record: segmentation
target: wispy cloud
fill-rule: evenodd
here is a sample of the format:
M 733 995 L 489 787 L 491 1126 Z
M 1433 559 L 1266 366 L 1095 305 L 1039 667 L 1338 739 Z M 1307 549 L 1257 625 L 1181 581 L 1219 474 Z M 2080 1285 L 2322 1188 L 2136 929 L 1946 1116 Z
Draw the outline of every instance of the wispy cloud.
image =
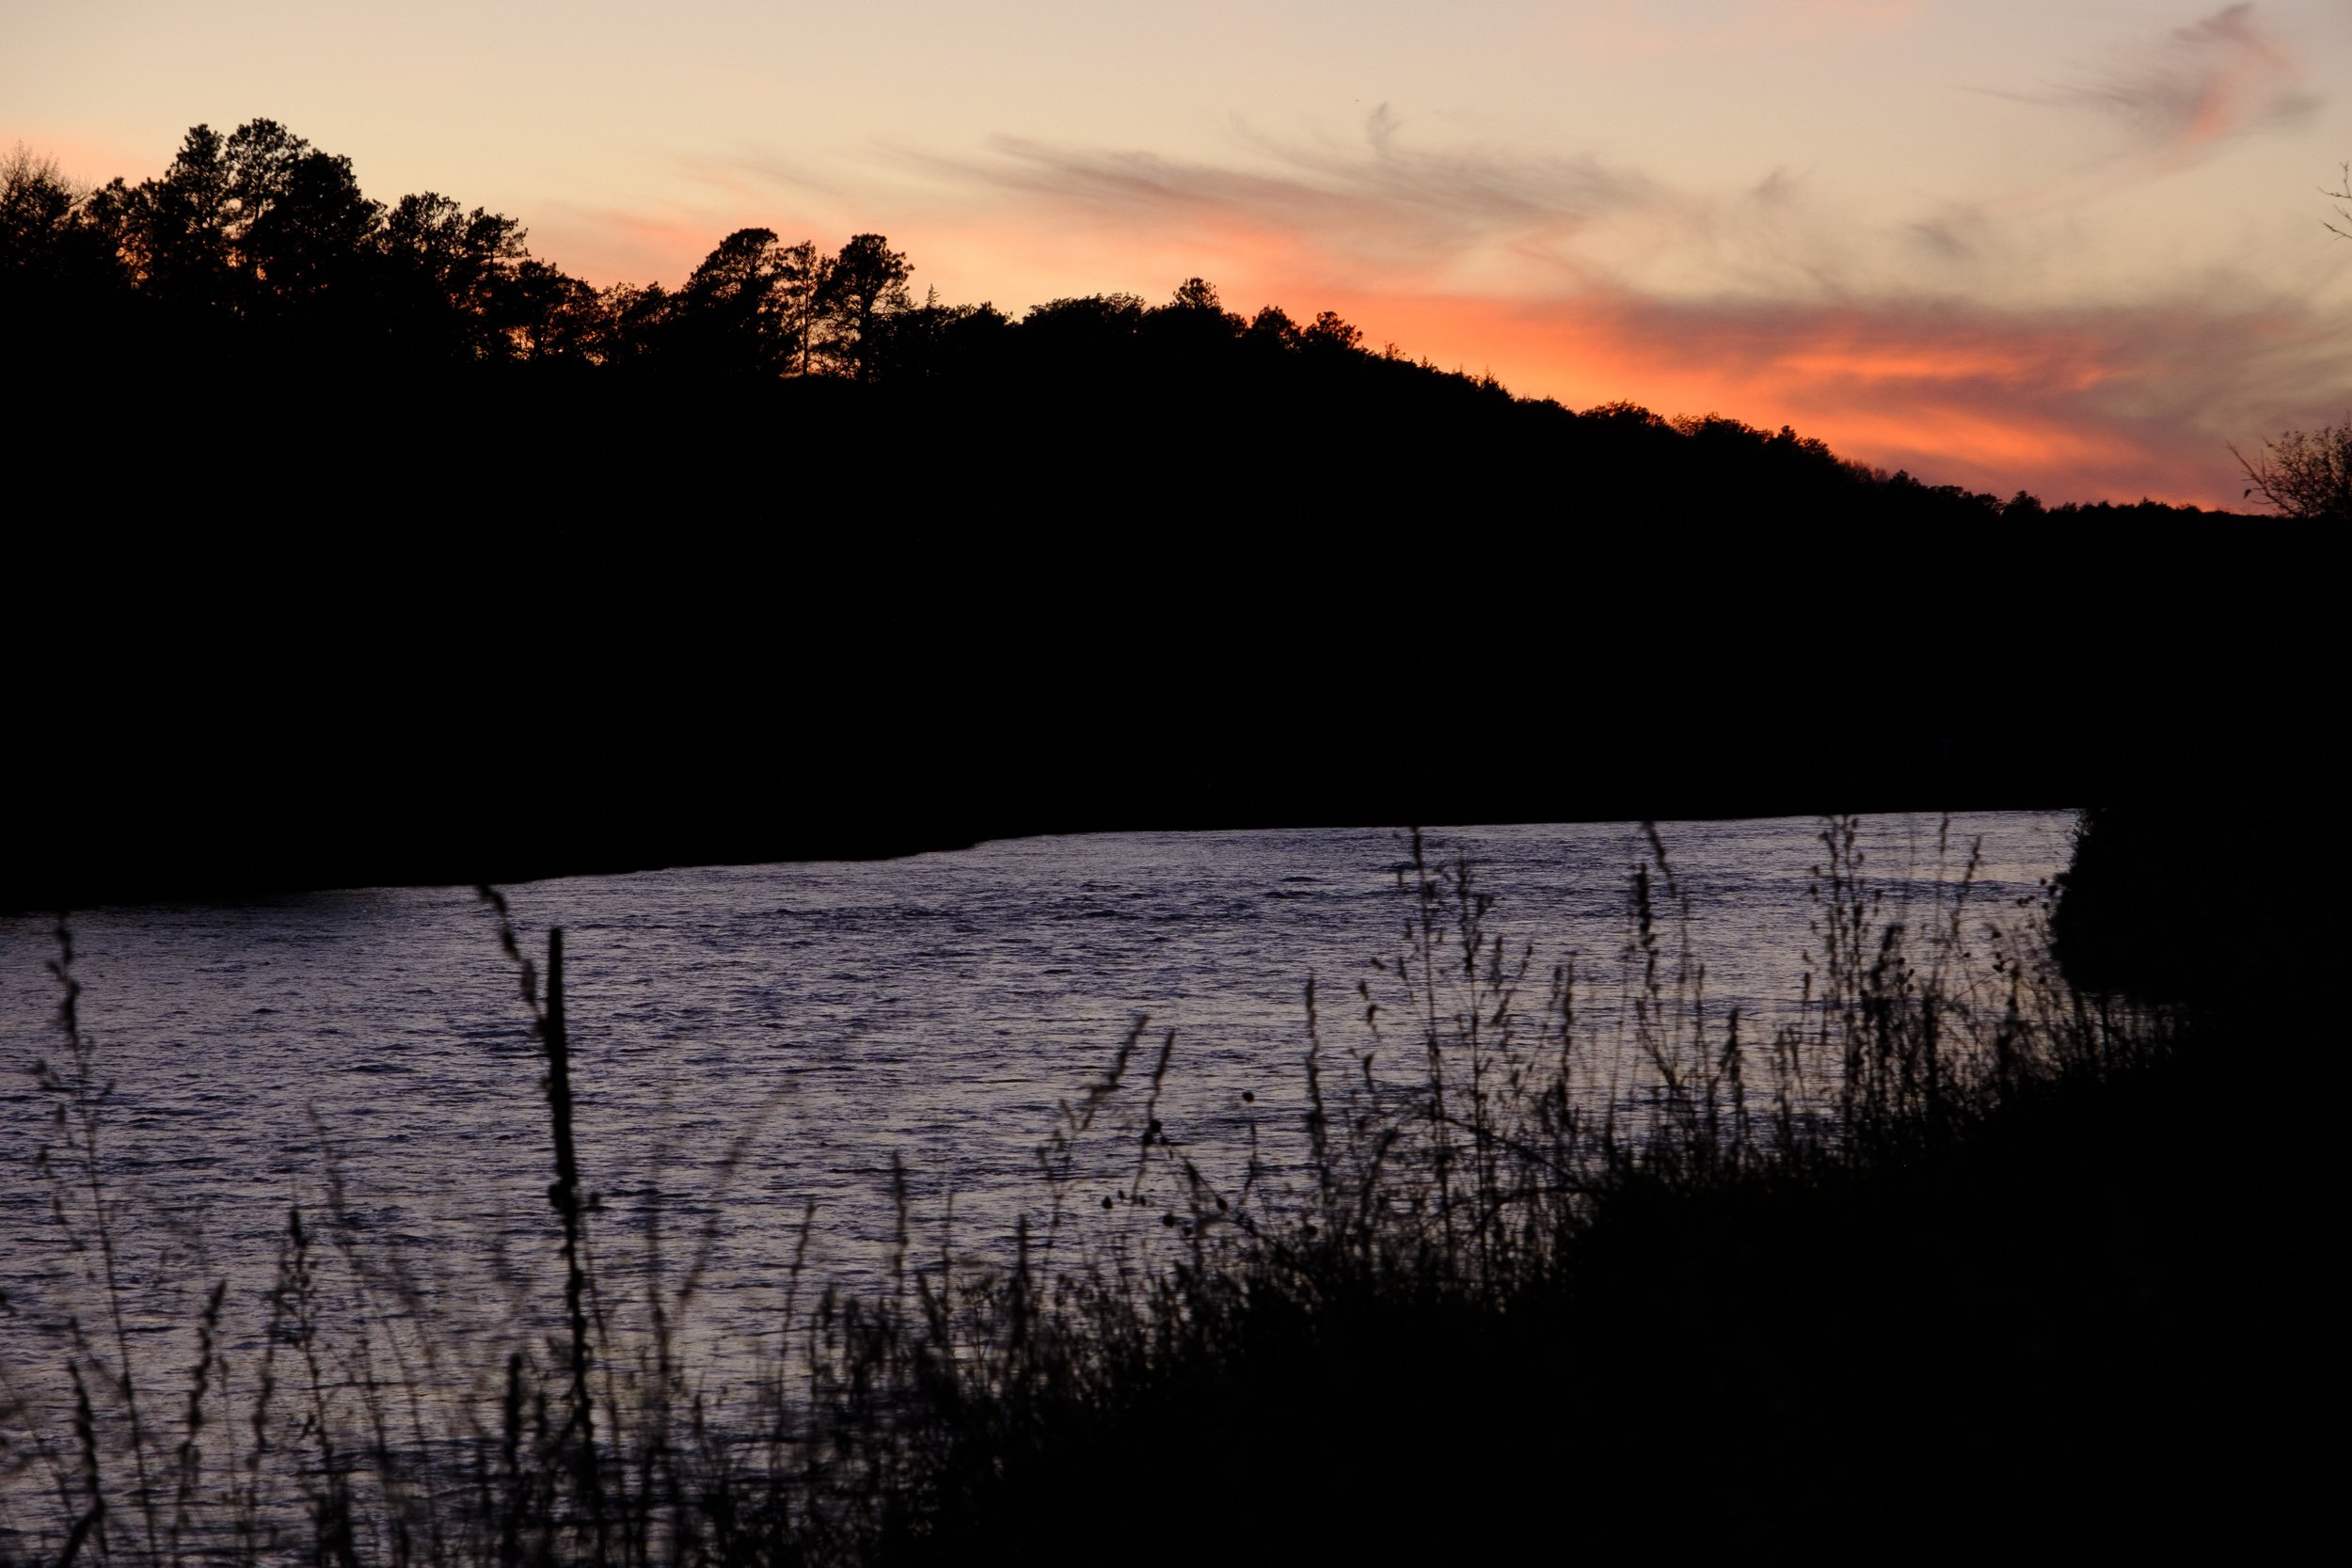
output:
M 2048 240 L 1987 205 L 1931 204 L 1922 215 L 1857 213 L 1807 168 L 1778 166 L 1734 187 L 1690 189 L 1586 150 L 1548 154 L 1475 145 L 1427 146 L 1383 104 L 1349 137 L 1285 138 L 1237 126 L 1221 161 L 998 137 L 981 154 L 893 151 L 894 171 L 930 183 L 941 206 L 987 214 L 998 227 L 1025 223 L 1066 245 L 1081 231 L 1135 249 L 1151 243 L 1211 254 L 1291 252 L 1319 278 L 1341 286 L 1387 287 L 1408 279 L 1421 288 L 1522 295 L 1616 287 L 1678 295 L 1724 293 L 1828 298 L 1883 290 L 1934 294 L 2014 287 L 2036 275 L 2035 250 Z
M 1400 135 L 1402 124 L 1384 103 L 1366 118 L 1359 139 L 1344 143 L 1283 141 L 1243 128 L 1238 134 L 1240 158 L 1232 166 L 1170 159 L 1148 152 L 1076 149 L 1015 138 L 998 138 L 983 157 L 904 153 L 905 161 L 964 186 L 990 188 L 1122 224 L 1199 225 L 1281 231 L 1339 259 L 1355 257 L 1381 267 L 1434 268 L 1498 250 L 1566 261 L 1565 242 L 1605 218 L 1661 207 L 1672 195 L 1638 174 L 1612 168 L 1591 156 L 1543 156 L 1475 149 L 1424 150 Z
M 2320 98 L 2306 87 L 2304 73 L 2290 51 L 2260 24 L 2254 5 L 2241 2 L 2172 30 L 2059 89 L 2053 101 L 2096 111 L 2122 127 L 2136 150 L 2164 167 L 2184 167 L 2229 138 L 2269 127 L 2296 125 L 2310 117 Z

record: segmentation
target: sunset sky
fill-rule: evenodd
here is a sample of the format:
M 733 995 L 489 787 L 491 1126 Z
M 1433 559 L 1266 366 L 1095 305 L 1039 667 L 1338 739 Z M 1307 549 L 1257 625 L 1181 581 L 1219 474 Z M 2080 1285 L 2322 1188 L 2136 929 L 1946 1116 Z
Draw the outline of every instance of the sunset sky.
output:
M 536 253 L 596 282 L 678 280 L 727 230 L 755 223 L 834 247 L 854 230 L 885 232 L 944 299 L 1021 308 L 1055 296 L 1121 289 L 1157 298 L 1200 273 L 1235 308 L 1337 309 L 1379 342 L 1580 406 L 1615 398 L 1818 434 L 1849 457 L 2004 494 L 2235 504 L 2243 486 L 2226 446 L 2352 413 L 2352 244 L 2324 230 L 2352 142 L 2352 0 L 906 0 L 886 8 L 779 0 L 0 0 L 0 148 L 20 140 L 84 181 L 158 172 L 189 125 L 271 117 L 353 162 L 373 197 L 430 189 L 520 217 Z

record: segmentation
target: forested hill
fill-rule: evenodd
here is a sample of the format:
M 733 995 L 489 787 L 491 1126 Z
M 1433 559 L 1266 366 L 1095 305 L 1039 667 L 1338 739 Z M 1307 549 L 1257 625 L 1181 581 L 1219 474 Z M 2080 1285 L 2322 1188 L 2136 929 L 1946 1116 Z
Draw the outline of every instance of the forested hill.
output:
M 596 289 L 529 256 L 518 223 L 429 193 L 383 204 L 362 194 L 350 163 L 258 120 L 223 136 L 199 127 L 162 175 L 80 191 L 23 155 L 0 174 L 0 346 L 17 416 L 9 544 L 19 657 L 0 905 L 265 886 L 511 877 L 689 861 L 905 850 L 1011 832 L 1302 821 L 1422 821 L 2072 802 L 2161 766 L 2194 770 L 2298 726 L 2318 619 L 2299 536 L 2250 521 L 2155 507 L 2050 507 L 1868 472 L 1798 434 L 1613 404 L 1579 413 L 1375 347 L 1332 314 L 1234 313 L 1199 278 L 1159 304 L 1115 293 L 1007 310 L 918 296 L 920 266 L 871 233 L 830 248 L 740 230 L 677 285 Z
M 1722 418 L 1663 420 L 1625 403 L 1576 413 L 1370 343 L 1338 315 L 1227 310 L 1212 284 L 1193 277 L 1158 305 L 1125 292 L 1048 301 L 1019 313 L 916 296 L 917 266 L 879 234 L 857 234 L 834 250 L 753 228 L 726 235 L 683 282 L 597 289 L 531 255 L 519 221 L 428 192 L 383 202 L 363 194 L 352 165 L 265 119 L 224 135 L 198 126 L 161 175 L 81 190 L 21 150 L 0 172 L 0 328 L 14 378 L 53 389 L 36 404 L 45 428 L 132 450 L 118 483 L 148 479 L 136 455 L 231 439 L 304 473 L 416 456 L 527 473 L 532 494 L 558 494 L 570 473 L 530 472 L 521 440 L 601 458 L 583 494 L 607 495 L 613 473 L 703 488 L 771 471 L 794 492 L 875 491 L 879 461 L 894 484 L 1089 499 L 1106 478 L 1127 498 L 1176 488 L 1221 494 L 1231 506 L 1341 497 L 1503 495 L 1591 512 L 1721 507 L 1821 521 L 1978 522 L 2040 506 L 1867 473 L 1787 429 L 1769 434 Z

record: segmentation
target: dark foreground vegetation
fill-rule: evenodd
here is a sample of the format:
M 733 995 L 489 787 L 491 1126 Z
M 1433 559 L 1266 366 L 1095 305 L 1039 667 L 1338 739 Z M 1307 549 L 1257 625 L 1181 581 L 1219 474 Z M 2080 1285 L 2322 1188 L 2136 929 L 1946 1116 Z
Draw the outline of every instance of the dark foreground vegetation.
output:
M 71 1395 L 10 1413 L 3 1552 L 15 1560 L 636 1563 L 1495 1560 L 1508 1550 L 1617 1560 L 1724 1553 L 1793 1562 L 2139 1553 L 2259 1558 L 2315 1519 L 2333 1456 L 2307 1435 L 2343 1393 L 2326 1215 L 2343 1062 L 2305 986 L 2218 1006 L 2162 1006 L 2074 989 L 2036 958 L 2037 934 L 1969 904 L 1964 875 L 1933 910 L 1881 905 L 1840 822 L 1824 829 L 1805 1008 L 1780 1025 L 1703 1017 L 1662 846 L 1629 890 L 1619 1034 L 1592 1027 L 1574 983 L 1494 942 L 1473 868 L 1413 854 L 1399 879 L 1400 942 L 1356 994 L 1306 998 L 1303 1117 L 1226 1168 L 1157 1117 L 1168 1042 L 1140 1024 L 1041 1143 L 1038 1202 L 1013 1250 L 985 1266 L 959 1260 L 907 1217 L 879 1294 L 821 1290 L 784 1257 L 786 1355 L 723 1401 L 684 1347 L 699 1265 L 681 1258 L 629 1303 L 606 1275 L 623 1218 L 583 1201 L 599 1151 L 572 1146 L 561 955 L 501 929 L 548 1057 L 554 1284 L 484 1343 L 454 1343 L 395 1258 L 341 1220 L 339 1189 L 294 1208 L 266 1300 L 140 1275 L 135 1220 L 103 1181 L 104 1070 L 76 1024 L 68 957 L 59 1050 L 40 1077 L 59 1118 L 43 1160 L 87 1310 L 57 1332 Z M 148 1322 L 167 1286 L 189 1307 L 163 1334 L 124 1336 Z
M 1003 834 L 1100 828 L 1594 818 L 2073 804 L 2306 727 L 2327 584 L 2297 531 L 2161 506 L 2047 506 L 1864 470 L 1799 434 L 1613 404 L 1577 412 L 1372 344 L 1331 314 L 1231 309 L 1199 278 L 1159 303 L 1111 293 L 1009 311 L 930 298 L 916 262 L 870 233 L 831 248 L 745 229 L 674 287 L 595 289 L 528 255 L 516 222 L 427 192 L 379 203 L 345 160 L 260 119 L 226 135 L 198 128 L 160 175 L 84 191 L 25 156 L 0 173 L 0 361 L 16 406 L 8 534 L 11 626 L 24 660 L 0 808 L 27 829 L 0 840 L 0 909 L 376 882 L 498 880 L 668 863 L 901 852 Z

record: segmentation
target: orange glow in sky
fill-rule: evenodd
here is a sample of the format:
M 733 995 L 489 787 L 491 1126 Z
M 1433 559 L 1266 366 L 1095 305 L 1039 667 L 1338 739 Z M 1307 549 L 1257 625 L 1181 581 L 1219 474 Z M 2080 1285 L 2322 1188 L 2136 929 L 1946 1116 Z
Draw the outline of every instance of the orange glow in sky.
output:
M 726 231 L 753 224 L 824 245 L 882 231 L 915 261 L 915 290 L 1018 311 L 1052 297 L 1120 290 L 1160 299 L 1187 276 L 1209 277 L 1232 309 L 1339 309 L 1378 344 L 1577 406 L 1618 399 L 1819 436 L 1848 458 L 2008 495 L 2237 504 L 2243 485 L 2228 448 L 2352 412 L 2352 246 L 2322 228 L 2352 135 L 2352 33 L 2338 0 L 1636 0 L 1566 8 L 1552 0 L 905 0 L 889 17 L 809 0 L 576 0 L 562 8 L 501 0 L 19 0 L 0 58 L 0 148 L 19 139 L 85 181 L 156 173 L 189 125 L 271 117 L 353 162 L 372 196 L 432 190 L 519 217 L 536 254 L 597 283 L 678 281 Z

